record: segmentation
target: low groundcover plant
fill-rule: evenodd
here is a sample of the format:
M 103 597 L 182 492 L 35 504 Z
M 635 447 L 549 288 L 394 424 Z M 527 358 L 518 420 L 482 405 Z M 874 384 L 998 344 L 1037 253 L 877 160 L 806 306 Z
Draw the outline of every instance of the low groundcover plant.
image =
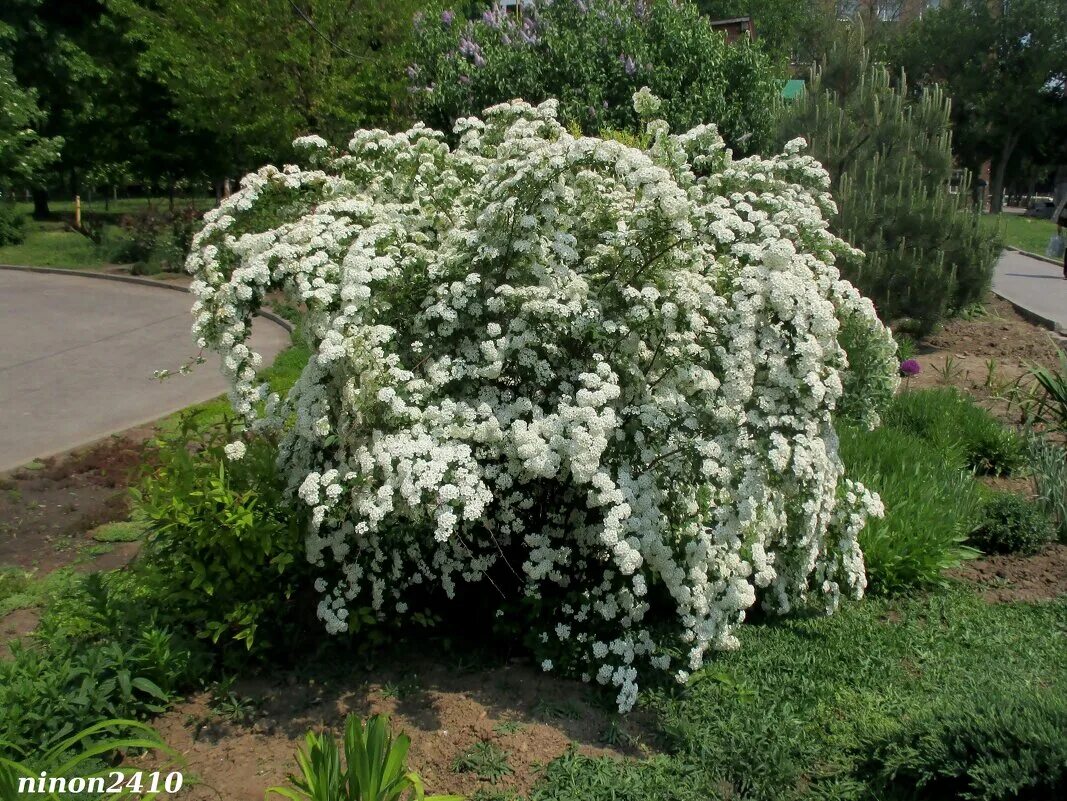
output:
M 458 146 L 421 124 L 405 132 L 358 131 L 342 153 L 314 135 L 296 140 L 305 165 L 264 168 L 244 178 L 241 190 L 207 215 L 186 266 L 195 276 L 195 333 L 201 345 L 222 353 L 235 407 L 252 428 L 279 429 L 280 463 L 292 492 L 312 509 L 306 553 L 318 570 L 319 616 L 329 632 L 345 631 L 350 610 L 369 603 L 381 616 L 403 616 L 415 598 L 481 584 L 486 598 L 520 596 L 535 603 L 541 665 L 617 688 L 621 711 L 635 704 L 639 671 L 655 668 L 685 682 L 711 649 L 737 648 L 736 628 L 758 599 L 775 613 L 816 602 L 833 611 L 842 594 L 861 596 L 866 583 L 857 536 L 868 516 L 882 511 L 878 497 L 845 477 L 831 418 L 845 391 L 868 426 L 898 385 L 895 345 L 869 302 L 839 276 L 834 261 L 851 248 L 826 230 L 833 207 L 827 173 L 793 141 L 781 156 L 735 160 L 712 125 L 674 135 L 654 115 L 659 102 L 646 88 L 633 97 L 648 147 L 570 134 L 556 119 L 556 104 L 505 103 L 457 123 Z M 300 327 L 313 353 L 298 383 L 282 398 L 256 380 L 260 357 L 247 346 L 252 317 L 268 293 L 279 290 L 307 311 Z M 864 369 L 849 371 L 841 330 L 863 339 Z

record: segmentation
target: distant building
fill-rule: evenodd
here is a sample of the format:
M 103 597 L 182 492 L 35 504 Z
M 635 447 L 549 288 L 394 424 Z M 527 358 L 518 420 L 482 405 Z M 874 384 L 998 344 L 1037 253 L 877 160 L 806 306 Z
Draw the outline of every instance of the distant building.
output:
M 742 38 L 755 39 L 756 33 L 752 18 L 748 16 L 742 16 L 740 17 L 717 20 L 712 20 L 710 24 L 712 28 L 725 34 L 727 42 L 732 43 Z

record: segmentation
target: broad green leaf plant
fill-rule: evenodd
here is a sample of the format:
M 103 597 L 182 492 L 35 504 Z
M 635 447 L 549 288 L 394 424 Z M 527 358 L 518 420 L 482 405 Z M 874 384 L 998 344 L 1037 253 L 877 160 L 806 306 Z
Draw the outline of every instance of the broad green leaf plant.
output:
M 331 733 L 307 732 L 305 746 L 296 755 L 300 776 L 290 775 L 290 787 L 277 786 L 268 789 L 265 798 L 275 794 L 291 801 L 462 801 L 462 797 L 455 795 L 426 795 L 422 780 L 416 772 L 408 770 L 406 761 L 411 739 L 404 733 L 392 738 L 388 715 L 373 715 L 365 725 L 355 716 L 347 717 L 343 742 L 344 764 L 336 741 Z

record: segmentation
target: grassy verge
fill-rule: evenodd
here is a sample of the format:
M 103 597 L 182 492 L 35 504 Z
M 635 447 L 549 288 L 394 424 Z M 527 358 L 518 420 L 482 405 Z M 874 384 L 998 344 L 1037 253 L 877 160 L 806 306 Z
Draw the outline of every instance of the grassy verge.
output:
M 1056 232 L 1056 227 L 1050 220 L 1040 219 L 1005 213 L 1000 215 L 984 215 L 982 221 L 987 227 L 999 231 L 1006 245 L 1035 254 L 1044 255 L 1049 239 Z
M 122 234 L 120 229 L 113 225 L 105 225 L 105 237 L 103 245 L 98 245 L 86 237 L 69 229 L 61 222 L 40 222 L 27 220 L 25 240 L 19 244 L 0 247 L 0 263 L 27 266 L 71 268 L 90 270 L 99 270 L 111 265 L 111 257 Z
M 167 197 L 147 198 L 121 198 L 105 202 L 104 198 L 96 198 L 91 201 L 83 196 L 81 204 L 83 213 L 119 216 L 136 212 L 152 206 L 165 209 L 169 207 L 169 201 Z M 206 210 L 216 206 L 215 197 L 200 197 L 194 198 L 176 197 L 175 206 L 193 205 L 200 210 Z M 50 200 L 49 209 L 53 215 L 74 215 L 74 203 L 72 199 Z M 32 214 L 33 204 L 26 202 L 17 202 L 14 206 L 27 215 Z

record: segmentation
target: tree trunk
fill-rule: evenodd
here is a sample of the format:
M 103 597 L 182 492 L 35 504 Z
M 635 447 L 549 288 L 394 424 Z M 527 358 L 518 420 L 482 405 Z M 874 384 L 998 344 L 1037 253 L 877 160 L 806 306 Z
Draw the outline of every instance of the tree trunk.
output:
M 1003 192 L 1007 166 L 1019 139 L 1019 134 L 1014 132 L 1006 138 L 991 178 L 990 187 L 990 212 L 994 214 L 1001 214 L 1003 203 Z
M 31 191 L 34 205 L 33 218 L 37 220 L 44 220 L 49 219 L 51 215 L 49 207 L 49 197 L 48 190 L 43 188 L 35 188 Z

